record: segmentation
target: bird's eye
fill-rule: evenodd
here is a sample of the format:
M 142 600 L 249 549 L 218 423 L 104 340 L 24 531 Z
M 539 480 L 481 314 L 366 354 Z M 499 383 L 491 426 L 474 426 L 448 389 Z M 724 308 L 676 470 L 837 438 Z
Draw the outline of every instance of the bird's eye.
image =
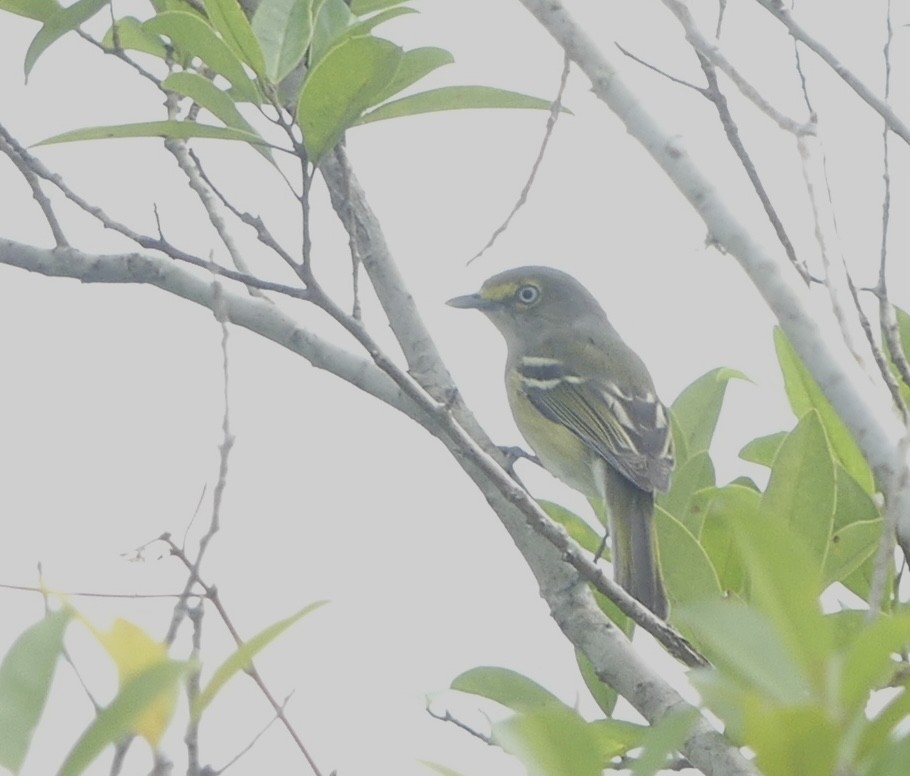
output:
M 534 304 L 538 299 L 540 295 L 540 291 L 537 286 L 529 284 L 520 287 L 517 293 L 517 298 L 522 304 L 529 305 Z

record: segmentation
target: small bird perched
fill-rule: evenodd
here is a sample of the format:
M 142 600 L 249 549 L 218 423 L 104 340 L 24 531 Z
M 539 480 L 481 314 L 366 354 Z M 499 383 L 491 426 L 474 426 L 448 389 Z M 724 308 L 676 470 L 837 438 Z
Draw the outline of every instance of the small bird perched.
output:
M 453 307 L 477 309 L 485 314 L 504 336 L 508 350 L 505 379 L 510 406 L 518 429 L 549 472 L 590 498 L 601 499 L 607 505 L 616 582 L 661 618 L 667 617 L 667 601 L 659 569 L 653 525 L 654 491 L 667 490 L 673 465 L 672 440 L 667 410 L 657 397 L 651 377 L 641 359 L 622 341 L 594 296 L 575 278 L 553 268 L 531 266 L 509 270 L 489 278 L 478 293 L 453 298 L 446 303 Z

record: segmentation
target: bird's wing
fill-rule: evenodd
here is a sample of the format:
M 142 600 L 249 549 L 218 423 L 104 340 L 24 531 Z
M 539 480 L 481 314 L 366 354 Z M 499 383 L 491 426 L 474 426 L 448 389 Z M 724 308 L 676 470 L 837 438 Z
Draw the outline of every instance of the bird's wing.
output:
M 671 433 L 667 410 L 651 389 L 640 394 L 626 391 L 607 379 L 584 377 L 568 373 L 558 359 L 524 358 L 518 365 L 521 388 L 535 408 L 551 420 L 565 426 L 608 463 L 644 491 L 666 490 L 673 463 Z

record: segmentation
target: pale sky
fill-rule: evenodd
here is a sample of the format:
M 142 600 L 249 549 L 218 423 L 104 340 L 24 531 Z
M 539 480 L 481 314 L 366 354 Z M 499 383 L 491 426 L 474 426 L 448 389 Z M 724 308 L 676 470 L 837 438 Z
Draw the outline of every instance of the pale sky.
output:
M 482 729 L 488 724 L 473 702 L 443 692 L 455 675 L 478 665 L 501 665 L 526 674 L 589 714 L 593 711 L 567 643 L 549 617 L 531 576 L 498 521 L 440 444 L 397 413 L 271 344 L 234 327 L 230 339 L 230 420 L 236 438 L 221 524 L 203 568 L 246 637 L 318 598 L 332 601 L 264 652 L 258 663 L 277 698 L 295 692 L 287 710 L 324 772 L 426 774 L 419 757 L 471 774 L 521 775 L 518 763 L 425 714 L 426 696 Z M 735 458 L 751 437 L 787 428 L 790 422 L 774 362 L 770 314 L 733 259 L 705 247 L 705 228 L 656 166 L 574 71 L 565 100 L 574 115 L 562 117 L 527 205 L 485 257 L 464 266 L 511 210 L 537 152 L 547 115 L 541 112 L 460 112 L 381 122 L 348 133 L 349 154 L 397 260 L 467 401 L 496 441 L 520 444 L 502 387 L 503 345 L 484 317 L 444 307 L 445 298 L 475 290 L 487 275 L 520 264 L 550 264 L 579 276 L 603 303 L 616 327 L 645 360 L 666 403 L 703 372 L 721 365 L 740 369 L 755 381 L 732 386 L 715 453 L 720 481 L 756 472 Z M 153 288 L 85 286 L 0 266 L 0 469 L 0 510 L 10 533 L 0 547 L 0 583 L 34 585 L 39 560 L 50 585 L 64 591 L 177 592 L 184 579 L 176 563 L 151 545 L 140 563 L 127 560 L 132 550 L 166 531 L 182 536 L 205 489 L 192 537 L 207 523 L 217 471 L 222 405 L 220 330 L 210 314 Z M 0 26 L 0 121 L 25 144 L 83 125 L 160 119 L 160 94 L 71 35 L 60 41 L 37 63 L 26 89 L 20 76 L 24 54 L 38 24 L 4 14 Z M 659 103 L 662 119 L 686 140 L 746 219 L 766 229 L 706 100 L 624 59 L 612 40 L 679 77 L 700 83 L 700 71 L 675 22 L 659 3 L 577 1 L 572 6 L 606 50 Z M 448 47 L 457 59 L 429 84 L 482 83 L 553 97 L 563 56 L 518 2 L 426 0 L 413 3 L 423 12 L 379 29 L 398 43 Z M 174 161 L 150 139 L 41 147 L 34 152 L 79 192 L 137 230 L 155 233 L 154 203 L 168 238 L 203 256 L 219 248 L 194 201 L 183 194 Z M 862 284 L 874 282 L 880 221 L 880 131 L 853 96 L 809 60 L 845 251 Z M 803 118 L 786 39 L 762 37 L 776 25 L 755 3 L 732 3 L 725 38 L 745 73 L 784 110 Z M 281 239 L 296 238 L 295 213 L 275 173 L 251 150 L 211 142 L 197 145 L 210 171 L 239 207 L 262 215 Z M 736 100 L 743 127 L 799 249 L 814 262 L 815 246 L 793 142 Z M 239 676 L 212 706 L 201 736 L 203 757 L 217 768 L 232 758 L 272 716 L 250 682 Z M 878 90 L 881 86 L 881 19 L 863 3 L 801 2 L 825 26 L 830 44 Z M 63 665 L 24 775 L 53 772 L 92 712 L 69 667 Z M 50 237 L 22 177 L 0 159 L 1 236 L 48 246 Z M 345 290 L 349 271 L 347 244 L 319 189 L 314 204 L 314 266 L 330 287 Z M 126 616 L 160 637 L 169 621 L 171 602 L 74 598 L 74 603 L 98 625 Z M 287 772 L 300 761 L 282 729 L 275 725 L 232 772 Z M 0 589 L 0 654 L 43 610 L 38 596 Z M 97 696 L 109 699 L 117 679 L 91 638 L 73 627 L 71 649 Z M 116 252 L 124 243 L 64 206 L 70 239 L 87 251 Z M 581 498 L 527 463 L 521 472 L 534 493 L 585 511 Z M 214 612 L 206 620 L 204 660 L 214 668 L 232 649 Z M 289 282 L 288 274 L 237 227 L 253 268 L 264 277 Z M 319 315 L 283 300 L 282 305 L 337 342 L 356 347 Z M 364 318 L 389 342 L 376 305 L 367 295 Z M 147 752 L 137 743 L 128 774 L 148 771 Z M 896 225 L 894 264 L 906 257 L 906 226 Z M 182 758 L 179 720 L 164 749 Z M 906 285 L 892 281 L 896 303 L 908 306 Z M 106 755 L 89 772 L 107 773 Z M 896 149 L 895 166 L 906 163 L 905 149 Z

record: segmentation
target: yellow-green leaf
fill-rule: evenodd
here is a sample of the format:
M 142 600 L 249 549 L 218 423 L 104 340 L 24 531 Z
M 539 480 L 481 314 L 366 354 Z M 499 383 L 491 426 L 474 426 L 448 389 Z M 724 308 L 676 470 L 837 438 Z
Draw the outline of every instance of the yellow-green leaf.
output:
M 297 122 L 302 131 L 305 146 L 310 159 L 315 162 L 334 147 L 345 131 L 356 122 L 366 108 L 374 104 L 396 73 L 403 53 L 399 47 L 387 41 L 369 36 L 347 39 L 329 51 L 309 73 L 301 89 L 297 106 Z
M 193 719 L 198 719 L 203 710 L 207 707 L 222 688 L 235 674 L 248 668 L 256 655 L 290 627 L 308 614 L 325 605 L 328 601 L 317 601 L 305 607 L 291 616 L 269 626 L 244 643 L 217 668 L 208 683 L 196 699 L 191 712 Z
M 64 633 L 73 613 L 66 609 L 49 615 L 23 632 L 14 642 L 0 664 L 0 766 L 18 773 L 27 753 L 35 728 L 44 709 L 58 658 L 62 651 Z

